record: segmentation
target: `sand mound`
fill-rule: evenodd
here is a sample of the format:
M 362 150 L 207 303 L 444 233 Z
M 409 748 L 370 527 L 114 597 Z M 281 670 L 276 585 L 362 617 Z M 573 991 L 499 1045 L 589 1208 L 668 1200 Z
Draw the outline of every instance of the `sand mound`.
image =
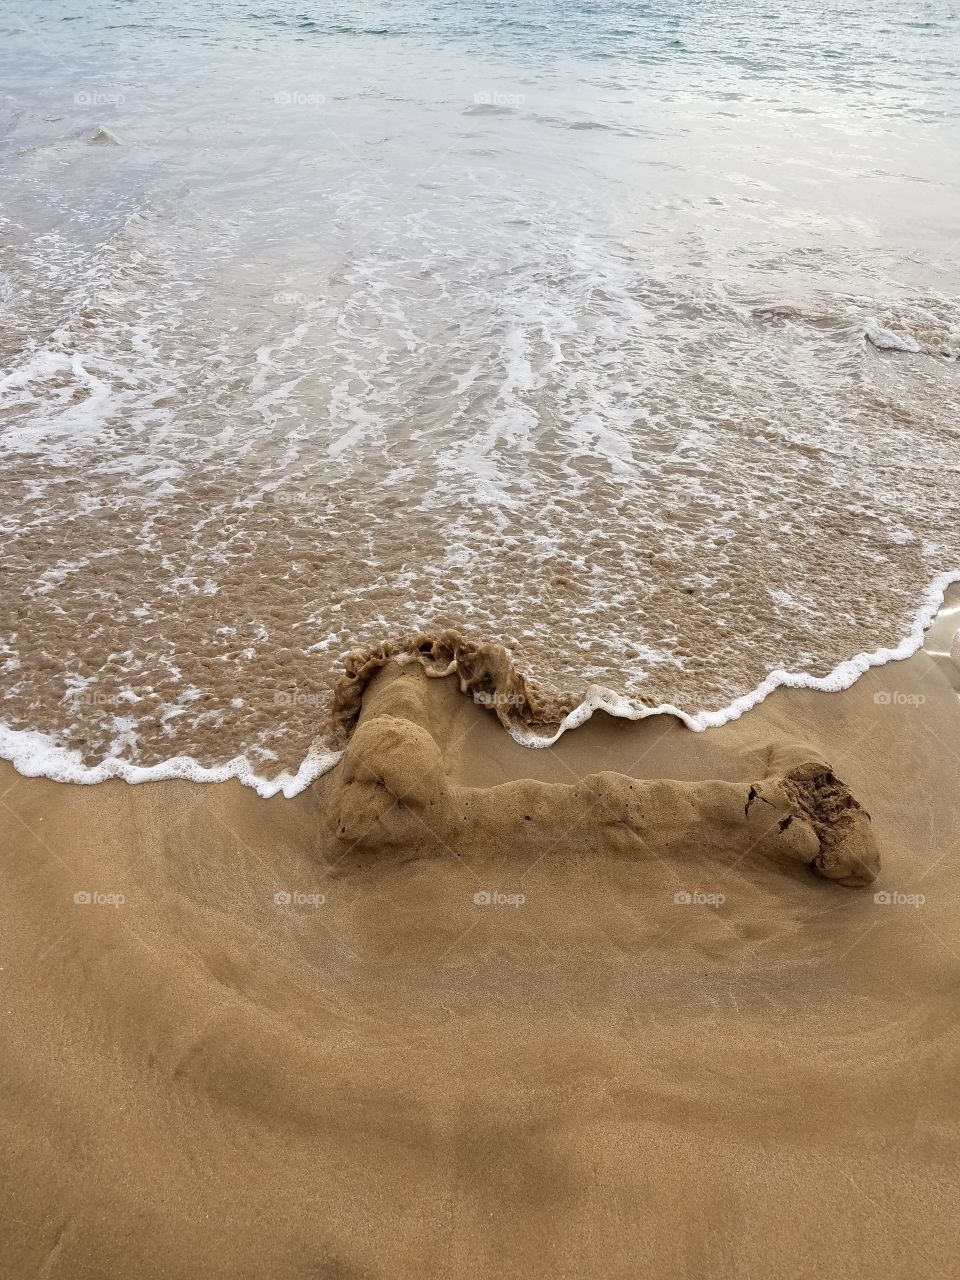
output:
M 555 857 L 613 853 L 640 858 L 652 856 L 691 860 L 759 857 L 806 864 L 825 877 L 850 886 L 871 884 L 880 867 L 869 816 L 825 763 L 812 760 L 755 782 L 641 780 L 611 772 L 594 773 L 573 784 L 518 781 L 492 788 L 457 785 L 446 776 L 443 763 L 448 734 L 431 735 L 426 690 L 418 671 L 394 668 L 383 672 L 367 690 L 364 711 L 335 777 L 329 800 L 332 830 L 343 851 L 426 853 L 495 851 L 503 846 L 532 853 L 547 843 Z
M 505 727 L 518 724 L 554 732 L 566 714 L 581 701 L 582 695 L 551 693 L 526 677 L 517 669 L 508 650 L 496 642 L 475 643 L 454 630 L 445 630 L 435 634 L 419 633 L 381 644 L 371 649 L 358 650 L 347 656 L 344 672 L 336 682 L 329 724 L 335 737 L 345 738 L 359 717 L 367 687 L 379 671 L 392 662 L 417 664 L 431 678 L 456 675 L 461 692 L 471 695 L 477 703 L 491 708 Z

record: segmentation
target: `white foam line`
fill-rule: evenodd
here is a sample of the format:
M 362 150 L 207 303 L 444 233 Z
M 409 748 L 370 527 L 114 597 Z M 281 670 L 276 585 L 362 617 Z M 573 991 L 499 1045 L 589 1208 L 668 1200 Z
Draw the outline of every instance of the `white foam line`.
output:
M 599 709 L 614 717 L 635 720 L 666 714 L 677 717 L 692 730 L 700 732 L 735 720 L 758 704 L 779 687 L 808 688 L 836 693 L 849 687 L 870 668 L 909 658 L 923 646 L 924 635 L 942 607 L 947 588 L 960 581 L 960 571 L 941 573 L 928 587 L 908 635 L 895 647 L 860 653 L 840 663 L 826 676 L 821 677 L 779 669 L 772 672 L 751 692 L 741 696 L 720 710 L 688 713 L 671 704 L 649 707 L 602 686 L 590 686 L 585 700 L 568 713 L 553 736 L 526 735 L 520 730 L 510 729 L 511 736 L 521 745 L 534 748 L 550 747 L 567 731 L 583 724 Z
M 247 758 L 239 756 L 222 765 L 207 768 L 189 756 L 178 756 L 152 766 L 139 766 L 123 760 L 108 759 L 95 766 L 85 765 L 78 753 L 61 746 L 50 736 L 36 731 L 16 731 L 0 724 L 0 758 L 10 761 L 19 773 L 27 777 L 45 777 L 55 781 L 90 785 L 116 778 L 131 784 L 180 778 L 197 782 L 221 782 L 234 779 L 252 788 L 265 800 L 281 792 L 287 799 L 297 795 L 338 762 L 343 753 L 316 747 L 311 748 L 295 775 L 285 771 L 271 779 L 260 778 Z
M 272 779 L 260 778 L 247 758 L 239 756 L 220 766 L 204 767 L 191 757 L 179 756 L 147 768 L 111 758 L 95 766 L 85 765 L 78 753 L 61 746 L 51 736 L 35 731 L 17 731 L 0 724 L 0 758 L 8 760 L 22 776 L 89 785 L 117 778 L 132 784 L 178 778 L 198 782 L 221 782 L 234 779 L 254 789 L 263 799 L 280 793 L 291 799 L 338 763 L 344 753 L 313 746 L 295 774 L 284 772 Z M 781 670 L 772 671 L 758 687 L 719 710 L 688 713 L 670 704 L 650 708 L 602 686 L 590 686 L 585 700 L 568 713 L 553 736 L 528 735 L 511 728 L 511 736 L 524 747 L 541 748 L 552 746 L 564 733 L 585 723 L 599 709 L 616 718 L 639 720 L 658 715 L 673 715 L 697 733 L 739 718 L 779 687 L 811 688 L 834 693 L 849 687 L 870 668 L 909 658 L 923 646 L 923 636 L 942 607 L 947 588 L 960 581 L 960 570 L 938 575 L 925 592 L 910 631 L 897 647 L 861 653 L 837 665 L 828 675 L 821 677 Z

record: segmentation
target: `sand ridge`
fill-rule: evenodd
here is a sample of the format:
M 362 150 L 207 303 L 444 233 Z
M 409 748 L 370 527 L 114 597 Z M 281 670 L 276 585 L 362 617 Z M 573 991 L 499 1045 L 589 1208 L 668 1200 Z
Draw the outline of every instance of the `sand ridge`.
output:
M 876 878 L 880 860 L 867 813 L 825 763 L 805 759 L 758 781 L 738 784 L 717 779 L 694 783 L 664 779 L 641 781 L 610 771 L 589 775 L 576 784 L 519 781 L 492 788 L 465 787 L 448 781 L 443 768 L 445 738 L 436 739 L 426 725 L 425 684 L 414 669 L 393 669 L 370 687 L 361 720 L 348 746 L 331 797 L 331 819 L 337 840 L 349 850 L 454 853 L 461 844 L 494 848 L 508 840 L 515 849 L 551 846 L 557 853 L 618 852 L 683 859 L 723 854 L 738 859 L 752 855 L 797 861 L 844 885 L 867 885 Z M 589 825 L 583 821 L 584 812 L 594 816 Z

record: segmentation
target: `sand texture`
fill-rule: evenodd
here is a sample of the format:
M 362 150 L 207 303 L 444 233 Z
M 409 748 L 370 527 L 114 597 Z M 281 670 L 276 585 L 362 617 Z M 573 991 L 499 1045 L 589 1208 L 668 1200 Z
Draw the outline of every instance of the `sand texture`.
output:
M 949 656 L 956 592 L 919 655 L 871 672 L 843 694 L 781 689 L 738 722 L 697 735 L 667 716 L 627 724 L 599 715 L 546 751 L 524 750 L 450 677 L 429 679 L 419 665 L 387 663 L 370 675 L 343 763 L 298 798 L 263 800 L 237 783 L 70 786 L 0 771 L 2 972 L 0 1274 L 7 1280 L 234 1280 L 367 1280 L 403 1277 L 946 1277 L 955 1275 L 960 1221 L 958 1094 L 960 671 Z

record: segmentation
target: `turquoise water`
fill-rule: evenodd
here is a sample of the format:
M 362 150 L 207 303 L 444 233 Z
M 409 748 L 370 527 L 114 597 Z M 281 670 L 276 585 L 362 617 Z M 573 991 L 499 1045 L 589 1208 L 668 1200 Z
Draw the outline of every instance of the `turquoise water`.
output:
M 264 772 L 296 768 L 321 722 L 344 653 L 413 629 L 447 627 L 508 644 L 518 664 L 554 689 L 580 694 L 592 682 L 629 699 L 718 713 L 780 668 L 819 680 L 856 654 L 898 644 L 910 632 L 929 582 L 960 567 L 956 503 L 958 463 L 960 20 L 953 4 L 431 4 L 333 5 L 37 1 L 0 7 L 0 442 L 7 629 L 0 650 L 5 724 L 82 758 L 157 764 L 176 754 L 215 763 L 243 754 Z

